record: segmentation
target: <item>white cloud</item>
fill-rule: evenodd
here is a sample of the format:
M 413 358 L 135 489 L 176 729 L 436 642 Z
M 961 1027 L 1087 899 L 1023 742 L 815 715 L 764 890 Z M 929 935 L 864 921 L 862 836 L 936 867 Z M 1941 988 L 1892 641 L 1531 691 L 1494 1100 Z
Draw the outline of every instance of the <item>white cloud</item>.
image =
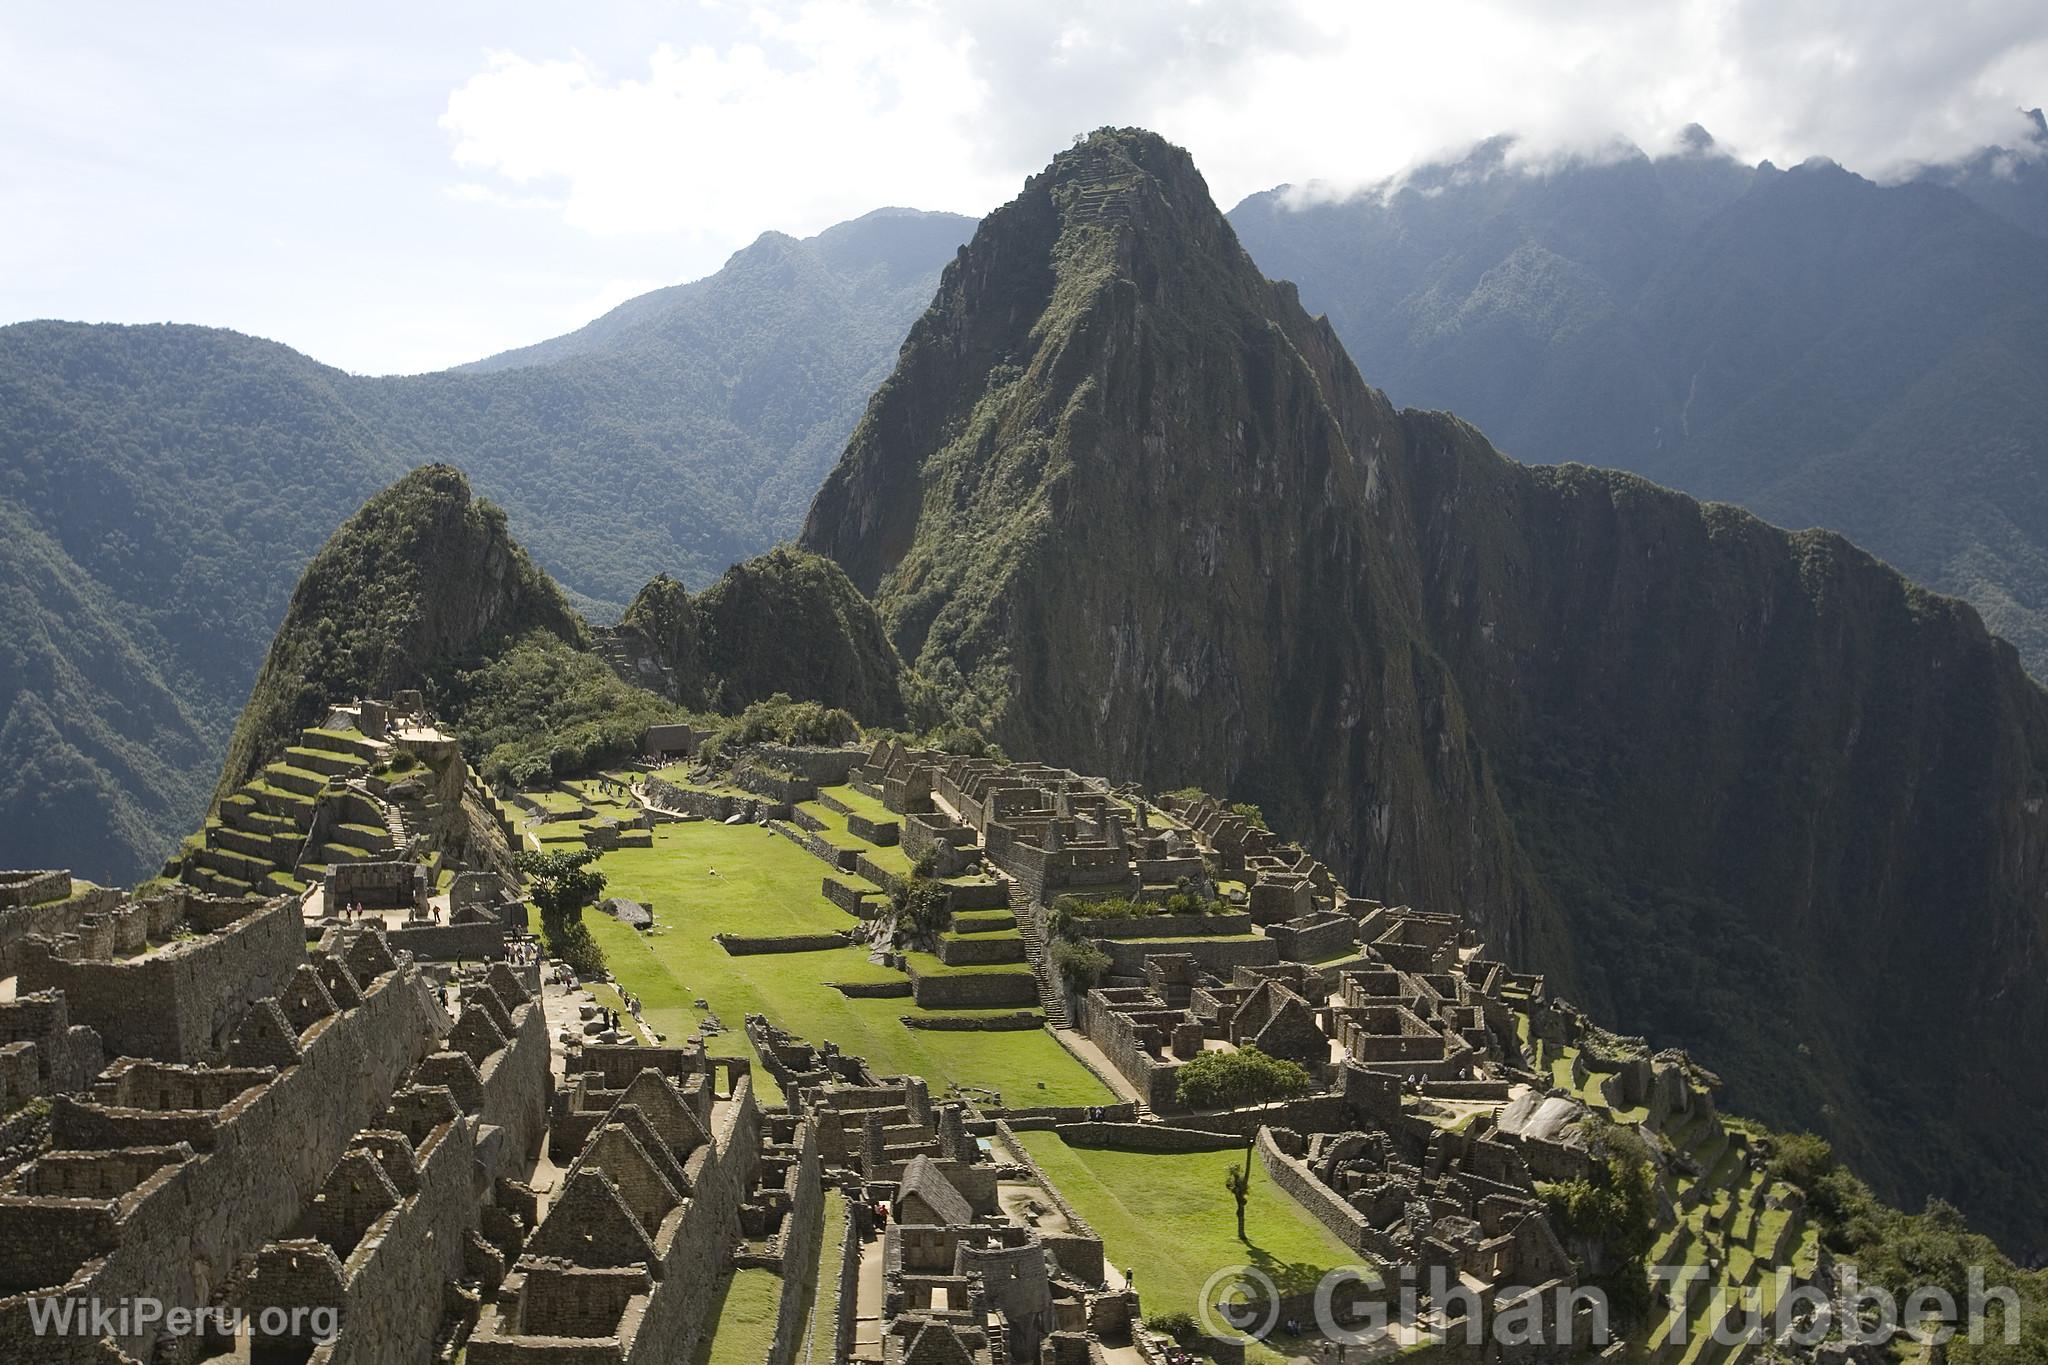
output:
M 962 129 L 983 100 L 958 43 L 911 16 L 893 16 L 842 3 L 812 3 L 790 12 L 757 10 L 749 38 L 721 47 L 656 45 L 643 71 L 616 76 L 579 54 L 537 58 L 501 51 L 450 97 L 441 125 L 454 137 L 454 161 L 471 172 L 493 174 L 510 185 L 559 197 L 566 221 L 596 235 L 683 233 L 740 242 L 769 227 L 806 232 L 888 202 L 932 203 L 934 167 L 972 166 L 975 157 Z M 998 183 L 968 173 L 967 203 L 983 207 Z
M 1158 0 L 925 3 L 920 0 L 767 0 L 744 10 L 738 38 L 653 47 L 643 70 L 613 73 L 574 53 L 499 53 L 450 97 L 442 122 L 465 171 L 559 196 L 567 222 L 593 234 L 670 233 L 737 244 L 769 225 L 802 232 L 885 202 L 981 211 L 1004 199 L 1074 133 L 1107 123 L 1143 123 L 1190 147 L 1224 203 L 1283 180 L 1360 184 L 1504 130 L 1518 133 L 1517 163 L 1615 146 L 1617 137 L 1659 149 L 1695 120 L 1745 155 L 1790 163 L 1821 153 L 1879 177 L 2022 135 L 2017 109 L 2048 97 L 2048 11 L 2030 0 L 1999 0 L 1956 7 L 1892 0 L 1686 0 L 1655 6 L 1620 0 L 1451 0 L 1399 7 L 1376 0 Z

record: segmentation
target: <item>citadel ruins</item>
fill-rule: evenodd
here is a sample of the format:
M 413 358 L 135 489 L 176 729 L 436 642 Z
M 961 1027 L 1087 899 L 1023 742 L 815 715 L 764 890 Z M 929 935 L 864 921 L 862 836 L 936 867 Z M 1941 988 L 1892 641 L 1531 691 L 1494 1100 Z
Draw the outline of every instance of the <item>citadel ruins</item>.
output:
M 1598 1178 L 1590 1115 L 1654 1134 L 1668 1256 L 1697 1239 L 1740 1241 L 1757 1267 L 1817 1274 L 1796 1190 L 1749 1177 L 1744 1135 L 1724 1125 L 1696 1066 L 1601 1034 L 1535 978 L 1491 959 L 1459 917 L 1354 897 L 1305 851 L 1210 798 L 1151 797 L 1061 769 L 882 744 L 834 750 L 764 746 L 733 782 L 694 783 L 658 766 L 695 747 L 687 728 L 650 735 L 644 768 L 605 779 L 627 818 L 586 819 L 574 833 L 590 849 L 653 848 L 653 831 L 705 822 L 758 824 L 817 857 L 821 892 L 846 918 L 831 946 L 859 945 L 901 979 L 849 986 L 972 1019 L 963 1028 L 1049 1030 L 1115 1100 L 1081 1106 L 930 1084 L 754 1014 L 729 1038 L 665 1037 L 539 951 L 510 856 L 544 806 L 530 793 L 499 801 L 411 697 L 341 708 L 233 797 L 157 880 L 130 896 L 47 871 L 0 874 L 0 1335 L 7 1361 L 572 1364 L 715 1360 L 722 1286 L 743 1271 L 771 1277 L 759 1365 L 1164 1365 L 1180 1348 L 1150 1324 L 1200 1307 L 1154 1301 L 1032 1151 L 1035 1133 L 1083 1150 L 1242 1153 L 1364 1267 L 1442 1272 L 1457 1293 L 1394 1315 L 1380 1349 L 1434 1348 L 1461 1359 L 1562 1358 L 1583 1347 L 1459 1347 L 1454 1328 L 1571 1303 L 1576 1260 L 1538 1192 L 1542 1183 Z M 1195 1058 L 1253 1048 L 1306 1069 L 1309 1093 L 1253 1107 L 1191 1110 L 1177 1080 Z M 891 849 L 944 890 L 946 926 L 924 952 L 887 934 Z M 1314 1317 L 1313 1291 L 1286 1284 L 1249 1310 L 1288 1323 Z M 1090 944 L 1107 966 L 1085 986 L 1061 973 L 1055 942 Z M 686 908 L 630 906 L 641 932 L 691 933 Z M 1338 1312 L 1349 1323 L 1392 1309 L 1393 1288 L 1356 1288 Z M 93 1306 L 148 1301 L 155 1314 L 96 1320 Z M 801 944 L 725 940 L 727 954 L 801 950 Z M 1690 1358 L 1662 1337 L 1642 1344 L 1659 1363 Z M 1245 1343 L 1210 1339 L 1205 1350 L 1235 1360 Z

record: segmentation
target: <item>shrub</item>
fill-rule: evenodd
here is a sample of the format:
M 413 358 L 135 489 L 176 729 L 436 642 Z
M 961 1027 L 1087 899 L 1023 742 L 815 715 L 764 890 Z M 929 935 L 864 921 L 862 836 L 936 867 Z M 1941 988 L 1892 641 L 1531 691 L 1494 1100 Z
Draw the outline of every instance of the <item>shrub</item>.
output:
M 892 877 L 886 888 L 896 942 L 919 948 L 930 948 L 950 921 L 950 890 L 942 883 L 914 875 L 910 877 Z
M 1070 990 L 1083 991 L 1091 988 L 1107 976 L 1112 965 L 1111 957 L 1095 945 L 1057 938 L 1051 945 L 1052 961 L 1063 982 Z

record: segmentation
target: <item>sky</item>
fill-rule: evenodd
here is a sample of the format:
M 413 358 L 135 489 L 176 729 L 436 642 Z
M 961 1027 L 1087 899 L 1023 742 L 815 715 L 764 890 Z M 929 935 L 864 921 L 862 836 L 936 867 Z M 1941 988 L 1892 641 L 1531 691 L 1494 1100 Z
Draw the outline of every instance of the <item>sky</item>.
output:
M 211 324 L 275 339 L 358 374 L 432 370 L 565 332 L 644 290 L 703 276 L 765 229 L 805 235 L 884 204 L 983 214 L 1080 132 L 1107 124 L 1148 126 L 1190 149 L 1222 205 L 1283 182 L 1347 192 L 1500 132 L 1518 133 L 1528 168 L 1628 140 L 1654 151 L 1696 121 L 1743 158 L 1788 164 L 1823 154 L 1876 179 L 2024 138 L 2021 110 L 2048 102 L 2048 6 L 2034 0 L 1442 0 L 1396 5 L 1374 0 L 794 0 L 555 4 L 508 0 L 331 6 L 11 1 L 0 12 L 0 323 L 33 318 Z

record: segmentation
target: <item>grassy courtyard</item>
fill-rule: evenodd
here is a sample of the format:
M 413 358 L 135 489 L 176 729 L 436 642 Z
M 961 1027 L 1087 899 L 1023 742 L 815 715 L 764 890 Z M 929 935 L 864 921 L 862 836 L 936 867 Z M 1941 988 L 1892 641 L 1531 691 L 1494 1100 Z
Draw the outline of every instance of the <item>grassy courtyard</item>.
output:
M 996 1089 L 1008 1106 L 1109 1104 L 1117 1098 L 1045 1031 L 975 1032 L 910 1029 L 900 1018 L 920 1012 L 909 998 L 856 999 L 844 996 L 828 982 L 903 980 L 902 974 L 871 963 L 864 948 L 732 956 L 711 939 L 720 931 L 767 938 L 849 929 L 857 921 L 821 895 L 825 865 L 790 841 L 756 826 L 696 822 L 658 827 L 653 848 L 608 851 L 598 864 L 609 880 L 606 892 L 654 905 L 656 929 L 644 936 L 593 910 L 584 916 L 624 988 L 640 997 L 648 1024 L 676 1040 L 690 1036 L 702 1015 L 692 1003 L 702 997 L 728 1031 L 711 1041 L 714 1053 L 743 1056 L 748 1049 L 741 1027 L 748 1013 L 760 1013 L 810 1042 L 832 1040 L 845 1051 L 863 1056 L 881 1073 L 920 1073 L 940 1092 L 953 1083 Z
M 1148 1317 L 1182 1311 L 1199 1314 L 1198 1298 L 1209 1275 L 1228 1266 L 1249 1265 L 1265 1271 L 1284 1292 L 1313 1287 L 1328 1269 L 1359 1263 L 1361 1258 L 1335 1238 L 1277 1186 L 1254 1157 L 1244 1242 L 1236 1238 L 1233 1199 L 1224 1187 L 1225 1170 L 1243 1161 L 1242 1151 L 1167 1154 L 1070 1147 L 1052 1131 L 1017 1134 L 1049 1178 L 1103 1239 L 1106 1256 L 1117 1268 L 1135 1270 L 1135 1284 Z
M 700 1341 L 694 1365 L 757 1365 L 766 1358 L 775 1333 L 776 1319 L 782 1288 L 782 1277 L 767 1269 L 749 1268 L 730 1271 L 720 1279 L 711 1308 L 711 1326 Z

